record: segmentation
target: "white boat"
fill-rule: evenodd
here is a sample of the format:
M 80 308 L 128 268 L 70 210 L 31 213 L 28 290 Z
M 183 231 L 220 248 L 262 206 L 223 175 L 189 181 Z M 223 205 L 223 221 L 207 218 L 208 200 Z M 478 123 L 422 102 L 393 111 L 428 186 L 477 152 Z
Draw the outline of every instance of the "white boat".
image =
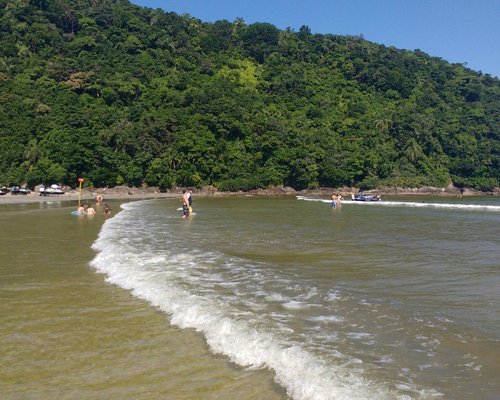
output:
M 54 184 L 53 184 L 49 187 L 45 186 L 39 189 L 39 194 L 42 196 L 61 195 L 65 193 L 61 186 Z
M 358 193 L 357 195 L 353 196 L 352 200 L 355 201 L 364 201 L 369 202 L 376 201 L 380 201 L 381 199 L 380 195 L 376 194 L 372 194 Z
M 29 194 L 31 192 L 29 188 L 22 188 L 16 185 L 11 188 L 11 194 L 14 195 L 22 194 L 23 195 Z

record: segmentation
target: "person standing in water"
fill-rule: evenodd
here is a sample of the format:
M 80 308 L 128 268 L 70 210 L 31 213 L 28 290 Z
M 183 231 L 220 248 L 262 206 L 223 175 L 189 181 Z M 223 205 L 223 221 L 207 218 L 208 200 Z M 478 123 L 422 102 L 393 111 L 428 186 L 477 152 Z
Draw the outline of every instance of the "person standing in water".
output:
M 183 214 L 182 217 L 185 218 L 189 216 L 190 214 L 189 207 L 190 209 L 189 200 L 189 191 L 187 190 L 183 190 L 183 193 L 181 201 L 182 201 Z
M 342 197 L 339 193 L 333 193 L 331 197 L 332 201 L 331 206 L 334 208 L 341 205 L 341 201 Z
M 189 210 L 189 214 L 192 215 L 192 201 L 193 203 L 192 194 L 192 189 L 188 189 L 187 194 L 188 192 L 188 200 Z

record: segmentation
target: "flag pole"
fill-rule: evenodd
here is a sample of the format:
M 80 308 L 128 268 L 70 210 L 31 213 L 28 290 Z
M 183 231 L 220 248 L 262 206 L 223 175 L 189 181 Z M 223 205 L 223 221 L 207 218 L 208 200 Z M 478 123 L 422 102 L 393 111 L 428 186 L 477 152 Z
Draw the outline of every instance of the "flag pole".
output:
M 81 202 L 81 198 L 82 184 L 84 180 L 83 178 L 78 178 L 79 184 L 79 189 L 78 204 L 78 208 L 80 208 Z

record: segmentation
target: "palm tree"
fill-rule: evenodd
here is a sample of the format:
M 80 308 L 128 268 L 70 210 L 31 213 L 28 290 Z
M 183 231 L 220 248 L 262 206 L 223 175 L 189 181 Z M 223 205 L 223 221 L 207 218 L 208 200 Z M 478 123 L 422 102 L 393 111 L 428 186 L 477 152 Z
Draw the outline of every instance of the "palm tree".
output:
M 412 138 L 409 143 L 405 150 L 405 153 L 409 160 L 413 163 L 414 163 L 424 155 L 423 151 L 421 147 L 414 138 Z
M 24 153 L 25 164 L 28 168 L 30 172 L 36 164 L 37 164 L 39 160 L 43 158 L 43 152 L 39 143 L 35 137 L 29 141 L 26 149 Z
M 376 121 L 375 127 L 381 132 L 386 132 L 391 126 L 392 121 L 391 121 L 387 119 L 380 119 Z

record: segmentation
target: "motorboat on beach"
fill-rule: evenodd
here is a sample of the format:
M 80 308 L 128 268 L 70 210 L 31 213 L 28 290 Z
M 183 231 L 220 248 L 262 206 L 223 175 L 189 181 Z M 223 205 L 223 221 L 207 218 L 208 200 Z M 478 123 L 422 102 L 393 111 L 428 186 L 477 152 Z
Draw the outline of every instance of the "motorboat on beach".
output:
M 354 201 L 363 201 L 368 202 L 379 201 L 381 200 L 381 196 L 378 194 L 373 194 L 359 193 L 355 195 L 354 195 L 352 199 Z
M 60 185 L 52 184 L 50 187 L 44 186 L 39 189 L 39 192 L 40 196 L 44 196 L 61 195 L 65 193 L 63 189 Z
M 6 188 L 7 187 L 3 187 L 1 188 L 0 189 L 0 196 L 4 195 L 8 193 L 9 193 L 10 189 Z
M 14 195 L 19 195 L 17 194 L 25 195 L 31 192 L 29 188 L 22 188 L 16 185 L 11 188 L 11 194 Z

